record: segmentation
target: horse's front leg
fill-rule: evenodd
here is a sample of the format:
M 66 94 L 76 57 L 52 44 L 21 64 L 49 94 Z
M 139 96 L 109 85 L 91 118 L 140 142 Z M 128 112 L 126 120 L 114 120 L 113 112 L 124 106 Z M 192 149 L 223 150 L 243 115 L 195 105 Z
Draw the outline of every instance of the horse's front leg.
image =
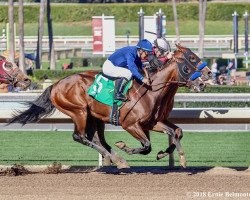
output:
M 123 141 L 117 142 L 115 145 L 122 150 L 129 154 L 143 154 L 145 155 L 151 152 L 151 144 L 149 138 L 149 132 L 144 132 L 141 126 L 138 123 L 126 128 L 125 130 L 127 131 L 135 138 L 139 141 L 141 142 L 142 146 L 141 148 L 131 148 L 126 145 Z
M 186 167 L 186 163 L 185 154 L 180 142 L 181 138 L 183 137 L 183 133 L 181 128 L 180 128 L 174 124 L 166 120 L 163 122 L 157 122 L 157 123 L 153 128 L 152 130 L 154 131 L 166 133 L 170 135 L 172 139 L 173 143 L 163 152 L 164 151 L 160 151 L 157 155 L 157 159 L 160 159 L 172 153 L 175 149 L 176 148 L 178 152 L 180 160 L 180 165 L 184 167 L 184 168 Z

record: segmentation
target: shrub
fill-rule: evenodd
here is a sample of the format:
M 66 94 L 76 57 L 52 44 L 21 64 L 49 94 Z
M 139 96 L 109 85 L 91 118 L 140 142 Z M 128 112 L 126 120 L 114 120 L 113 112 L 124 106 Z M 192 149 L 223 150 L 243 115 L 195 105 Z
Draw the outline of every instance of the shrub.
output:
M 68 22 L 87 21 L 91 21 L 92 16 L 100 16 L 103 14 L 109 16 L 115 16 L 115 19 L 119 21 L 138 21 L 138 11 L 142 8 L 146 15 L 154 15 L 160 8 L 166 16 L 167 20 L 173 21 L 172 3 L 145 3 L 141 4 L 137 3 L 129 4 L 115 4 L 115 3 L 111 5 L 109 4 L 51 4 L 51 13 L 53 22 Z M 239 14 L 239 19 L 242 19 L 244 14 L 246 10 L 250 10 L 250 3 L 216 3 L 208 2 L 207 5 L 207 11 L 206 20 L 217 20 L 215 21 L 224 20 L 232 20 L 232 13 L 236 10 Z M 198 2 L 192 3 L 177 3 L 178 20 L 198 20 Z M 35 5 L 24 5 L 24 18 L 26 23 L 37 23 L 39 15 L 39 4 Z M 8 18 L 8 5 L 0 5 L 0 22 L 7 22 Z M 15 6 L 15 22 L 18 18 L 18 6 Z

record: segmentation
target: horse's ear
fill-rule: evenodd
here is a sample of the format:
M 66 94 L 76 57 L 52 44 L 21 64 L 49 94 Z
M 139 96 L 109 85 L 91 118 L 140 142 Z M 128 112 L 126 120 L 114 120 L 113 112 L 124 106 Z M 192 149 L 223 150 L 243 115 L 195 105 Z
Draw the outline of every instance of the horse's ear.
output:
M 190 49 L 181 45 L 180 43 L 176 44 L 175 44 L 178 49 L 179 50 L 183 52 L 184 52 L 190 51 Z
M 175 43 L 176 47 L 180 50 L 185 49 L 180 43 Z

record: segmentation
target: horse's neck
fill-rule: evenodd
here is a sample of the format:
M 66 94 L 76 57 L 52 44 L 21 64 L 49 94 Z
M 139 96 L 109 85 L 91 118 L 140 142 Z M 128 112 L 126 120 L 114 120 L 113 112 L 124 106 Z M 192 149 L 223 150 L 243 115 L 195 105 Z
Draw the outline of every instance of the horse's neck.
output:
M 167 63 L 163 66 L 163 69 L 159 71 L 152 76 L 153 84 L 154 85 L 170 82 L 168 81 L 177 81 L 178 79 L 178 73 L 177 66 L 176 62 L 171 61 L 173 62 Z
M 135 80 L 133 84 L 133 88 L 129 93 L 130 99 L 134 99 L 134 102 L 141 98 L 147 102 L 148 102 L 148 106 L 153 108 L 154 107 L 160 105 L 158 105 L 166 95 L 171 87 L 176 87 L 176 84 L 172 84 L 171 81 L 177 81 L 178 77 L 178 73 L 177 66 L 175 62 L 171 62 L 168 66 L 164 66 L 164 68 L 156 73 L 151 77 L 152 85 L 151 83 L 151 88 L 146 88 L 145 86 L 138 84 Z

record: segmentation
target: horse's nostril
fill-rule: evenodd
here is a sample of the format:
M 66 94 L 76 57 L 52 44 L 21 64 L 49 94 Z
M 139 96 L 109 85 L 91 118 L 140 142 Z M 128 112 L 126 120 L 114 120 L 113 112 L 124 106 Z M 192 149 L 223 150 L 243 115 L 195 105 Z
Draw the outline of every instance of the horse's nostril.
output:
M 31 80 L 29 79 L 24 79 L 24 82 L 31 82 Z
M 30 85 L 31 84 L 31 80 L 29 79 L 24 79 L 25 84 Z
M 200 83 L 199 86 L 201 89 L 204 89 L 206 85 L 204 83 Z

